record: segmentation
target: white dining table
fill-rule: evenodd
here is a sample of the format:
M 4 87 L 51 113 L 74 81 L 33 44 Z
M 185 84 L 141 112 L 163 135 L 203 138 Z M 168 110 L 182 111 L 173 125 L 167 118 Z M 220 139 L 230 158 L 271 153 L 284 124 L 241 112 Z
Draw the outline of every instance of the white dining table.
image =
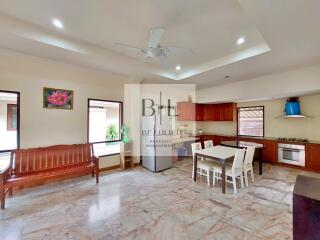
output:
M 238 149 L 230 147 L 222 146 L 214 146 L 214 147 L 195 151 L 195 153 L 193 161 L 193 180 L 196 181 L 197 175 L 197 163 L 198 157 L 201 157 L 214 160 L 222 165 L 222 193 L 225 193 L 225 174 L 226 162 L 228 161 L 232 161 L 234 157 L 237 150 Z

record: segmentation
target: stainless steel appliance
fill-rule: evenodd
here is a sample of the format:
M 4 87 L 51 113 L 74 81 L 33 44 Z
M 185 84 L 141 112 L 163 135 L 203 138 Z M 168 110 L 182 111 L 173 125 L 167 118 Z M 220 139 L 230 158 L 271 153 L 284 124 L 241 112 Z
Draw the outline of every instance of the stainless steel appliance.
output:
M 142 166 L 154 172 L 158 172 L 172 167 L 172 137 L 169 133 L 172 129 L 172 117 L 165 116 L 161 115 L 161 120 L 159 116 L 146 116 L 142 117 L 142 123 L 141 127 L 142 131 L 146 133 L 141 135 L 141 144 L 142 162 Z
M 301 166 L 305 166 L 305 145 L 301 144 L 295 144 L 279 143 L 278 146 L 278 161 L 284 163 L 296 165 Z

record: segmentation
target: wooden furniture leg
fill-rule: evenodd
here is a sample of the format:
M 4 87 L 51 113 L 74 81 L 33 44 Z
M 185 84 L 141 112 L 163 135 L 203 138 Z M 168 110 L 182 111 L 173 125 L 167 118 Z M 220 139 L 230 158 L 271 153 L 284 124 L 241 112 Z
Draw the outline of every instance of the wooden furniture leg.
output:
M 99 172 L 97 172 L 96 175 L 96 183 L 99 183 Z
M 225 171 L 226 165 L 224 160 L 222 163 L 222 193 L 225 194 L 226 177 Z
M 263 166 L 263 148 L 261 148 L 261 152 L 259 160 L 259 175 L 262 175 L 263 173 L 262 164 Z
M 193 180 L 196 181 L 197 175 L 197 161 L 198 155 L 196 152 L 193 160 Z
M 0 197 L 1 205 L 1 209 L 4 209 L 5 207 L 5 192 L 4 188 L 0 188 Z
M 13 194 L 13 190 L 11 186 L 9 189 L 9 196 L 12 196 Z

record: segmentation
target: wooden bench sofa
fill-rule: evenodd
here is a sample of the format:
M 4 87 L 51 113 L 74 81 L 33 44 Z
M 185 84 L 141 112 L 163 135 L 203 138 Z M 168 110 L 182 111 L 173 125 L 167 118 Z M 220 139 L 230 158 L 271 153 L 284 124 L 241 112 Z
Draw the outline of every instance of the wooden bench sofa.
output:
M 40 182 L 52 178 L 78 174 L 79 173 L 91 173 L 93 177 L 96 176 L 96 183 L 99 183 L 99 159 L 93 155 L 93 144 L 77 144 L 75 145 L 60 145 L 48 147 L 27 149 L 16 150 L 11 153 L 11 158 L 8 168 L 0 172 L 0 191 L 1 209 L 4 209 L 5 205 L 5 198 L 6 194 L 12 195 L 12 187 L 21 186 L 32 183 Z

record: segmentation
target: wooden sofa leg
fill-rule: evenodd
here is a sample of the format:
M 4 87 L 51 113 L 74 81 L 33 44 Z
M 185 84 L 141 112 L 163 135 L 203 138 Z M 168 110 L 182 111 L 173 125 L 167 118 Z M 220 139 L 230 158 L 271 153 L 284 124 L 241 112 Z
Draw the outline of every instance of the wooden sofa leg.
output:
M 4 209 L 5 207 L 5 190 L 4 189 L 0 189 L 0 197 L 1 205 L 1 209 Z
M 11 197 L 13 194 L 13 190 L 11 186 L 9 189 L 9 196 Z
M 99 183 L 99 170 L 97 170 L 95 171 L 96 179 L 96 183 Z
M 94 177 L 95 171 L 92 171 L 92 177 Z

